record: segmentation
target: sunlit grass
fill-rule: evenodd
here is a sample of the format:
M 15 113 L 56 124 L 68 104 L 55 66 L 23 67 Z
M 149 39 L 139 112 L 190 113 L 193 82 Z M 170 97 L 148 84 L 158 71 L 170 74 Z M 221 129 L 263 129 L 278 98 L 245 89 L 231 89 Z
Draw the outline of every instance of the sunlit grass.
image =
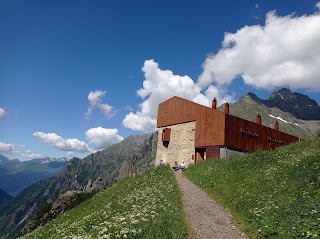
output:
M 235 156 L 231 158 L 207 161 L 203 163 L 190 166 L 185 172 L 188 178 L 206 191 L 214 198 L 230 210 L 237 219 L 248 234 L 257 238 L 313 238 L 320 237 L 320 139 L 318 138 L 312 141 L 303 142 L 278 149 L 279 150 L 268 152 L 260 151 L 244 157 Z
M 33 239 L 40 238 L 103 238 L 178 238 L 187 238 L 187 227 L 183 215 L 181 197 L 180 192 L 173 173 L 169 167 L 164 166 L 150 170 L 143 175 L 133 178 L 129 178 L 122 180 L 112 187 L 98 194 L 85 202 L 78 207 L 63 214 L 47 225 L 24 237 Z

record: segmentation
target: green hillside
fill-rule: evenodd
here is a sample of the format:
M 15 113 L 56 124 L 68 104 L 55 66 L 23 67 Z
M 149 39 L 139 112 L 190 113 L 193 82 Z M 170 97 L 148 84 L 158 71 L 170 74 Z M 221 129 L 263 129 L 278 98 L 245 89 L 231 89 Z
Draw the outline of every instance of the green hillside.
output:
M 261 151 L 243 157 L 235 156 L 227 159 L 211 160 L 191 166 L 185 171 L 185 175 L 197 185 L 202 188 L 225 207 L 228 208 L 246 232 L 253 237 L 258 238 L 311 238 L 320 237 L 320 137 L 310 141 L 306 141 L 280 148 L 275 151 L 267 152 Z
M 132 178 L 127 178 L 122 180 L 113 186 L 99 193 L 76 208 L 69 211 L 61 215 L 50 223 L 23 237 L 35 239 L 38 238 L 111 238 L 179 238 L 183 239 L 187 238 L 187 227 L 183 217 L 182 208 L 181 195 L 173 173 L 169 167 L 162 166 L 148 171 L 143 175 Z

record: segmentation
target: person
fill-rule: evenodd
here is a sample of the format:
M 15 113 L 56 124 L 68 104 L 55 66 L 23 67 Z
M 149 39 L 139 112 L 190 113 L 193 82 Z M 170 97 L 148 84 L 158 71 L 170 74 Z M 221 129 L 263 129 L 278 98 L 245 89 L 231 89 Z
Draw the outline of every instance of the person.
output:
M 175 161 L 174 166 L 171 168 L 175 171 L 178 171 L 179 170 L 179 166 L 177 162 L 178 161 Z
M 185 163 L 183 161 L 182 164 L 180 166 L 181 171 L 184 171 L 185 169 Z
M 163 166 L 163 160 L 161 158 L 160 163 L 160 164 L 158 165 Z

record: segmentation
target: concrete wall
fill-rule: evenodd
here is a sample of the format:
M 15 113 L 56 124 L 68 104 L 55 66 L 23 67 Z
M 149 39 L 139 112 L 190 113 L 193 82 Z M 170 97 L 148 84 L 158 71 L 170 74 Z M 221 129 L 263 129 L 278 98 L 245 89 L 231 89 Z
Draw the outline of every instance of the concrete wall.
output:
M 174 162 L 177 161 L 179 165 L 183 162 L 187 165 L 194 163 L 192 156 L 195 152 L 194 146 L 195 134 L 195 130 L 196 124 L 194 120 L 193 122 L 183 123 L 164 127 L 160 127 L 158 131 L 158 138 L 156 160 L 155 165 L 159 165 L 161 158 L 163 162 L 173 166 Z M 162 128 L 170 128 L 171 130 L 170 142 L 167 144 L 162 142 Z
M 229 149 L 225 147 L 221 147 L 220 150 L 220 158 L 224 158 L 229 157 L 235 154 L 244 155 L 247 153 L 239 151 Z

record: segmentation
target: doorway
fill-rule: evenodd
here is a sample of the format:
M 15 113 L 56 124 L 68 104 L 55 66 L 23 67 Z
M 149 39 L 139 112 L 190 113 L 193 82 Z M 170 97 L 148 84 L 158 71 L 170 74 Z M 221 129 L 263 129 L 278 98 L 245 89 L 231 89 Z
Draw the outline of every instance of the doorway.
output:
M 195 151 L 195 163 L 201 162 L 204 161 L 205 155 L 205 153 L 206 149 L 204 148 L 196 148 Z

